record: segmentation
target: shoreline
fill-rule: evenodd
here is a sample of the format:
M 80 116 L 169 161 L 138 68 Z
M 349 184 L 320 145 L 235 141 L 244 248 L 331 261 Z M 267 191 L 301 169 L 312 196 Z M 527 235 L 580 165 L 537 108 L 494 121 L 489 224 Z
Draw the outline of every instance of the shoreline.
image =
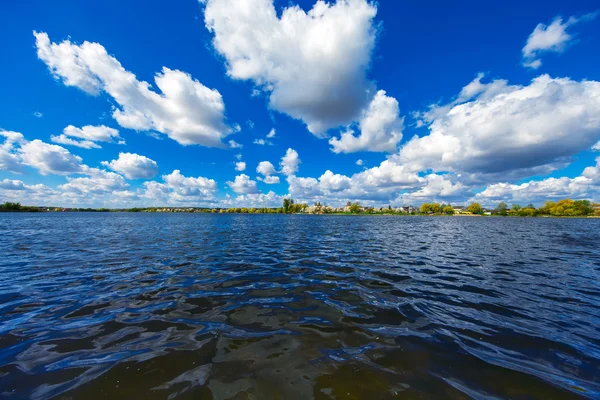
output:
M 109 213 L 112 214 L 198 214 L 221 215 L 296 215 L 320 217 L 335 216 L 358 217 L 410 217 L 433 218 L 460 218 L 469 217 L 480 218 L 537 219 L 541 218 L 552 219 L 600 219 L 600 216 L 591 215 L 589 216 L 559 216 L 547 215 L 529 216 L 507 215 L 493 215 L 459 214 L 450 215 L 440 214 L 424 214 L 418 213 L 414 214 L 380 213 L 294 213 L 260 212 L 245 213 L 241 212 L 221 212 L 199 211 L 138 211 L 111 209 L 101 210 L 95 209 L 93 210 L 66 210 L 62 211 L 48 210 L 41 210 L 5 211 L 1 211 L 0 215 L 5 214 L 78 214 L 82 213 L 97 214 Z

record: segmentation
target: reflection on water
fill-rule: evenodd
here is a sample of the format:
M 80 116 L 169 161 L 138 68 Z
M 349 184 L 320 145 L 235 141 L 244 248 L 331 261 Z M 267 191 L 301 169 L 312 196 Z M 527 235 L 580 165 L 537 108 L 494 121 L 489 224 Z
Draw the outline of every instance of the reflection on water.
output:
M 0 216 L 0 395 L 15 398 L 126 398 L 305 399 L 309 398 L 542 399 L 600 398 L 600 220 L 307 216 L 261 215 L 132 214 L 4 214 Z

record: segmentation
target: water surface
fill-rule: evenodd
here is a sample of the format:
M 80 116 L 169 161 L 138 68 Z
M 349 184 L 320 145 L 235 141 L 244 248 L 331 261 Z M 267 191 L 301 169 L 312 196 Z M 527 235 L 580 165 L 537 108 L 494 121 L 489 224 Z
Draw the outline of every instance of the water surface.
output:
M 600 220 L 566 219 L 375 217 L 255 215 L 50 213 L 46 214 L 0 214 L 0 397 L 37 399 L 164 398 L 266 399 L 387 398 L 422 399 L 557 399 L 600 398 Z

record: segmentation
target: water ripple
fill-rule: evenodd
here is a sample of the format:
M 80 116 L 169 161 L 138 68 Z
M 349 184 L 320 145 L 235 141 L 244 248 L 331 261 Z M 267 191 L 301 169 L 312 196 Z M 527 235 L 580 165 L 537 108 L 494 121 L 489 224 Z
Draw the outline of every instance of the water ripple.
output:
M 465 399 L 533 398 L 540 399 L 600 398 L 600 221 L 568 219 L 407 218 L 257 215 L 98 214 L 48 214 L 28 215 L 0 214 L 3 255 L 0 265 L 0 395 L 15 398 L 220 398 L 386 398 Z

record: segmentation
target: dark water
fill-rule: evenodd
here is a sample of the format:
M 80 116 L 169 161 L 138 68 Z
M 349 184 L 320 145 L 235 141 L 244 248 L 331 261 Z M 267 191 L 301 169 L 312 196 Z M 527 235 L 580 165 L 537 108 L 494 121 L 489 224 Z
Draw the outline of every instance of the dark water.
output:
M 600 398 L 600 220 L 309 216 L 253 215 L 101 214 L 0 214 L 0 397 L 14 398 L 117 399 L 209 398 L 257 399 L 362 398 L 449 399 L 555 399 Z

